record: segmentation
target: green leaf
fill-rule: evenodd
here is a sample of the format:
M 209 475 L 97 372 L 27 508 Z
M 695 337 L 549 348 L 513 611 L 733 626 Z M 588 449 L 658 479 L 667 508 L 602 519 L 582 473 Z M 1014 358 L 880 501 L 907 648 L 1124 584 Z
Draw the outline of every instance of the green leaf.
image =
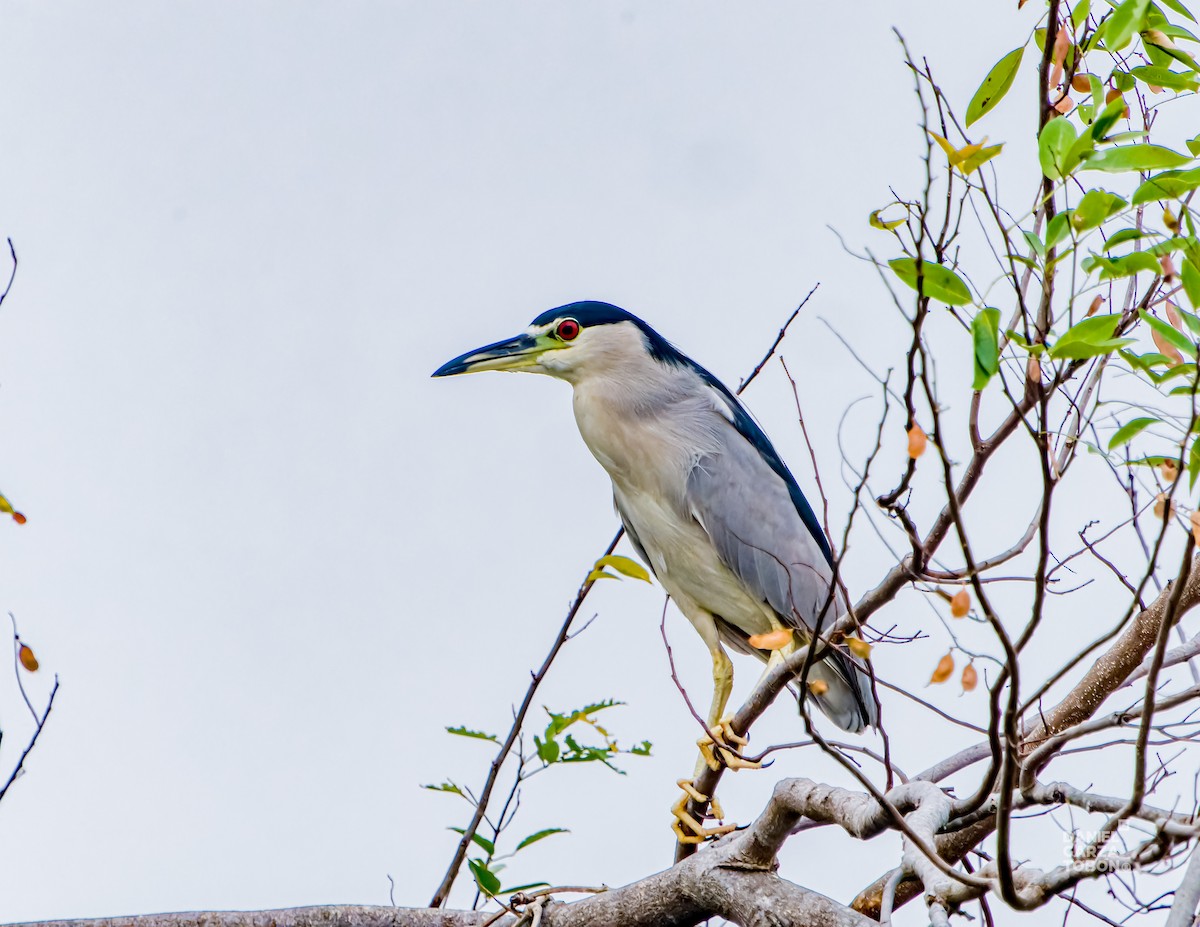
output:
M 1181 351 L 1185 358 L 1194 357 L 1196 353 L 1196 346 L 1188 336 L 1177 330 L 1167 322 L 1163 321 L 1139 308 L 1138 313 L 1140 318 L 1145 322 L 1166 341 Z
M 1006 54 L 993 66 L 971 99 L 966 112 L 966 123 L 968 127 L 996 106 L 1011 87 L 1013 83 L 1023 56 L 1024 45 Z
M 1157 417 L 1138 417 L 1121 426 L 1109 441 L 1108 448 L 1112 450 L 1119 446 L 1127 444 L 1135 437 L 1148 427 L 1160 421 Z
M 1093 156 L 1096 143 L 1090 132 L 1083 132 L 1068 148 L 1063 165 L 1064 174 L 1070 174 L 1077 168 L 1081 161 Z
M 490 856 L 495 855 L 495 847 L 492 841 L 485 838 L 477 832 L 471 834 L 471 840 L 485 851 Z M 457 827 L 450 827 L 449 830 L 456 832 L 462 835 L 466 835 L 466 829 Z
M 652 742 L 645 740 L 638 744 L 637 744 L 630 748 L 629 753 L 640 756 L 650 756 L 652 747 Z
M 1117 214 L 1128 205 L 1124 199 L 1113 193 L 1097 188 L 1086 192 L 1075 208 L 1071 218 L 1072 226 L 1078 234 L 1099 226 L 1111 216 Z
M 556 741 L 550 738 L 544 741 L 540 739 L 537 735 L 534 735 L 535 748 L 538 756 L 545 764 L 552 764 L 558 760 L 560 753 L 560 746 Z
M 1199 85 L 1195 75 L 1175 72 L 1166 67 L 1154 66 L 1138 66 L 1130 69 L 1130 73 L 1136 78 L 1149 85 L 1151 84 L 1178 91 L 1195 91 Z
M 1134 228 L 1125 228 L 1116 232 L 1107 239 L 1104 245 L 1104 250 L 1109 250 L 1120 245 L 1134 240 L 1138 240 L 1154 233 Z
M 440 784 L 426 784 L 421 786 L 422 789 L 444 792 L 466 797 L 461 788 L 452 782 L 448 780 Z
M 964 305 L 971 302 L 971 295 L 967 286 L 955 272 L 939 264 L 928 261 L 922 261 L 918 280 L 917 261 L 912 258 L 897 258 L 888 262 L 890 267 L 903 282 L 924 295 L 950 305 Z
M 1128 343 L 1132 343 L 1133 339 L 1115 339 L 1114 334 L 1121 317 L 1119 314 L 1106 314 L 1084 319 L 1074 325 L 1064 333 L 1049 349 L 1050 356 L 1056 359 L 1083 359 L 1108 353 Z
M 978 391 L 984 389 L 999 369 L 998 326 L 1000 314 L 998 309 L 989 307 L 981 310 L 972 321 L 972 331 L 974 350 L 974 377 L 972 389 Z
M 1176 305 L 1176 310 L 1186 325 L 1193 335 L 1200 336 L 1200 316 L 1186 310 Z
M 547 828 L 536 832 L 526 837 L 519 842 L 515 848 L 514 853 L 519 851 L 524 848 L 549 836 L 561 833 L 569 833 L 569 830 L 562 828 Z
M 469 729 L 464 726 L 454 727 L 447 726 L 445 729 L 448 733 L 458 736 L 484 740 L 499 744 L 499 739 L 496 735 Z
M 1087 274 L 1099 269 L 1101 281 L 1135 275 L 1139 272 L 1158 273 L 1161 269 L 1155 256 L 1145 251 L 1140 251 L 1117 257 L 1107 257 L 1100 255 L 1092 255 L 1080 262 L 1082 268 Z
M 1039 161 L 1045 176 L 1051 179 L 1061 179 L 1069 174 L 1067 167 L 1067 154 L 1076 141 L 1076 132 L 1071 123 L 1065 118 L 1060 117 L 1050 120 L 1043 128 L 1039 136 Z
M 1146 20 L 1150 5 L 1149 0 L 1125 0 L 1116 9 L 1108 22 L 1104 38 L 1106 49 L 1111 52 L 1119 51 L 1127 45 L 1134 34 L 1142 31 L 1146 26 Z
M 1095 119 L 1091 126 L 1089 134 L 1096 143 L 1100 143 L 1106 140 L 1107 133 L 1124 115 L 1126 105 L 1122 98 L 1118 98 L 1107 104 Z M 1129 75 L 1124 75 L 1132 85 L 1134 81 Z
M 1133 206 L 1153 201 L 1177 198 L 1200 185 L 1200 168 L 1184 171 L 1166 171 L 1150 177 L 1137 188 L 1132 199 Z
M 1057 359 L 1082 360 L 1111 353 L 1134 343 L 1137 339 L 1129 338 L 1118 338 L 1089 343 L 1081 342 L 1071 342 L 1060 346 L 1056 344 L 1050 351 L 1051 356 Z
M 493 897 L 500 891 L 501 883 L 499 879 L 487 866 L 482 860 L 474 859 L 469 859 L 468 864 L 479 888 L 486 896 Z
M 608 555 L 596 561 L 595 568 L 600 571 L 605 567 L 611 567 L 622 575 L 649 583 L 651 581 L 648 571 L 640 564 L 630 558 L 619 555 Z
M 1145 144 L 1109 148 L 1086 160 L 1083 165 L 1083 170 L 1100 170 L 1110 172 L 1141 171 L 1176 168 L 1188 163 L 1193 159 L 1161 146 Z
M 497 894 L 510 895 L 520 892 L 532 889 L 549 887 L 550 883 L 544 882 L 537 882 L 520 885 L 503 887 Z
M 1200 269 L 1189 259 L 1185 258 L 1181 263 L 1180 274 L 1183 287 L 1189 301 L 1195 310 L 1200 311 Z
M 1200 157 L 1200 134 L 1185 142 L 1186 145 L 1190 153 L 1195 157 Z
M 1071 18 L 1072 26 L 1075 31 L 1079 31 L 1082 25 L 1086 22 L 1090 12 L 1091 5 L 1090 0 L 1081 0 L 1075 6 L 1072 11 Z
M 1044 259 L 1046 255 L 1046 248 L 1039 236 L 1035 232 L 1022 230 L 1022 234 L 1031 248 L 1038 257 Z
M 1070 214 L 1070 210 L 1065 212 L 1056 214 L 1050 221 L 1047 226 L 1046 235 L 1046 248 L 1049 249 L 1058 244 L 1067 234 L 1069 230 Z
M 1194 22 L 1196 19 L 1180 0 L 1160 0 L 1164 5 L 1172 9 Z

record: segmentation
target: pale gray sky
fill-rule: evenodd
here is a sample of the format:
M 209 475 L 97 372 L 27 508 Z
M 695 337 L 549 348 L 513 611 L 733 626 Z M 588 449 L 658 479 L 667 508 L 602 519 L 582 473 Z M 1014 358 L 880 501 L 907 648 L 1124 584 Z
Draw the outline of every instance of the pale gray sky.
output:
M 174 910 L 387 901 L 390 872 L 400 904 L 427 902 L 452 849 L 466 807 L 417 787 L 447 777 L 478 784 L 489 752 L 440 733 L 447 723 L 502 730 L 582 574 L 615 530 L 607 481 L 576 435 L 565 387 L 540 378 L 485 376 L 431 382 L 429 372 L 460 351 L 515 333 L 543 309 L 579 298 L 609 299 L 637 313 L 734 386 L 807 290 L 822 285 L 785 347 L 838 503 L 836 430 L 843 407 L 872 388 L 817 318 L 829 318 L 877 362 L 895 358 L 902 329 L 873 272 L 841 251 L 830 224 L 856 246 L 881 242 L 865 217 L 921 176 L 915 104 L 891 25 L 931 60 L 961 108 L 993 60 L 1023 41 L 1037 13 L 984 2 L 933 15 L 929 3 L 148 3 L 8 2 L 0 31 L 0 216 L 22 259 L 16 286 L 0 313 L 0 488 L 30 519 L 22 529 L 0 522 L 3 596 L 45 666 L 30 688 L 40 702 L 57 672 L 64 688 L 26 776 L 0 806 L 0 921 Z M 666 809 L 693 762 L 696 731 L 668 676 L 658 630 L 662 592 L 633 582 L 605 585 L 585 609 L 599 620 L 564 652 L 538 703 L 563 708 L 610 695 L 629 702 L 609 719 L 620 740 L 652 739 L 654 758 L 628 761 L 626 778 L 593 769 L 554 770 L 531 786 L 517 829 L 572 828 L 522 855 L 511 880 L 619 884 L 667 865 L 672 851 Z M 794 878 L 843 899 L 897 859 L 894 839 L 861 845 L 825 831 L 793 842 L 785 862 Z M 747 397 L 808 490 L 813 488 L 785 379 L 772 367 Z M 725 808 L 745 822 L 781 774 L 830 775 L 829 765 L 804 752 L 782 756 L 772 772 L 726 777 Z M 917 770 L 971 736 L 921 722 L 897 748 L 900 765 Z M 708 699 L 708 655 L 674 611 L 667 623 L 688 687 Z M 935 637 L 879 664 L 889 677 L 921 685 L 946 642 Z M 26 737 L 28 718 L 8 675 L 0 671 L 4 769 Z M 800 736 L 791 707 L 782 703 L 754 736 L 760 744 Z M 1018 142 L 1033 130 L 1016 108 L 986 130 Z M 863 586 L 887 564 L 876 555 L 847 566 Z M 894 618 L 911 630 L 932 620 L 919 601 Z M 739 660 L 739 693 L 760 669 Z M 956 689 L 929 695 L 958 710 Z

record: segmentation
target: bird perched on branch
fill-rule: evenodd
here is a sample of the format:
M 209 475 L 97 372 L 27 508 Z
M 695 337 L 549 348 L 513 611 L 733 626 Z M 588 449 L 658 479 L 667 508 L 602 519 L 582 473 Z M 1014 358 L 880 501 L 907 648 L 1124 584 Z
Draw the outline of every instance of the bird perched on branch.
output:
M 484 370 L 524 371 L 557 377 L 573 385 L 575 418 L 585 443 L 611 477 L 616 508 L 635 549 L 703 639 L 711 654 L 714 692 L 706 724 L 718 742 L 702 738 L 702 765 L 737 756 L 734 744 L 745 743 L 723 718 L 734 674 L 725 646 L 759 657 L 771 668 L 841 616 L 847 608 L 845 596 L 833 586 L 833 562 L 829 544 L 798 484 L 764 433 L 730 390 L 637 317 L 608 303 L 588 301 L 569 304 L 540 314 L 521 335 L 465 353 L 435 371 L 435 378 Z M 854 733 L 877 723 L 877 709 L 865 664 L 841 647 L 829 647 L 823 660 L 810 667 L 807 696 L 840 728 Z M 688 797 L 708 801 L 682 779 L 685 796 L 675 807 L 678 834 L 695 840 L 711 834 L 683 811 Z

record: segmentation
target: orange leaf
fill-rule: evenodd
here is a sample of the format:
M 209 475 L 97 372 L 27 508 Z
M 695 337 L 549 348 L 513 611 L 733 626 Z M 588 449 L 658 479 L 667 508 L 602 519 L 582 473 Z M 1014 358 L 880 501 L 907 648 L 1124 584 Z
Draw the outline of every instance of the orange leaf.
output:
M 1183 362 L 1183 357 L 1177 348 L 1169 342 L 1155 329 L 1151 329 L 1152 338 L 1159 352 L 1168 358 L 1171 366 L 1173 366 Z
M 34 653 L 31 648 L 22 643 L 19 649 L 19 659 L 22 666 L 29 672 L 36 672 L 39 668 L 39 664 Z
M 1085 93 L 1090 91 L 1091 86 L 1088 73 L 1077 73 L 1072 79 L 1071 84 L 1072 88 L 1079 92 Z
M 968 692 L 972 691 L 976 688 L 978 681 L 978 675 L 973 665 L 970 663 L 963 668 L 961 676 L 961 685 L 964 692 Z
M 1085 316 L 1090 317 L 1097 313 L 1103 305 L 1105 299 L 1101 296 L 1096 296 L 1092 301 Z
M 938 684 L 943 683 L 952 675 L 955 665 L 952 653 L 946 653 L 939 661 L 930 679 L 930 684 Z
M 1153 509 L 1154 514 L 1157 518 L 1162 519 L 1169 514 L 1174 516 L 1174 503 L 1170 501 L 1166 493 L 1159 493 L 1156 497 Z
M 808 682 L 808 690 L 815 696 L 821 696 L 827 693 L 829 689 L 828 684 L 822 680 L 815 679 Z
M 1190 520 L 1193 536 L 1198 544 L 1200 544 L 1200 511 L 1191 513 Z
M 793 630 L 788 628 L 779 628 L 772 631 L 750 636 L 747 643 L 756 648 L 771 651 L 780 650 L 793 641 Z
M 1032 383 L 1040 385 L 1042 377 L 1041 367 L 1039 358 L 1035 355 L 1031 354 L 1027 361 L 1027 379 Z
M 962 588 L 951 598 L 951 613 L 954 618 L 963 618 L 969 613 L 971 604 L 971 597 L 969 592 L 966 588 Z
M 1178 467 L 1175 460 L 1168 458 L 1162 461 L 1159 468 L 1163 480 L 1168 483 L 1174 483 L 1178 476 Z
M 1165 254 L 1160 257 L 1160 264 L 1164 277 L 1168 281 L 1175 277 L 1177 272 L 1170 254 Z M 1177 308 L 1168 301 L 1167 306 L 1167 311 L 1170 322 L 1177 330 L 1182 330 L 1182 321 L 1178 315 Z M 1175 230 L 1178 230 L 1178 222 L 1175 222 Z M 1164 222 L 1167 212 L 1168 211 L 1164 211 Z
M 13 519 L 17 524 L 22 525 L 26 523 L 27 519 L 20 511 L 15 511 L 11 514 Z
M 908 454 L 910 458 L 917 459 L 925 452 L 927 444 L 927 437 L 925 433 L 918 424 L 914 423 L 908 432 Z

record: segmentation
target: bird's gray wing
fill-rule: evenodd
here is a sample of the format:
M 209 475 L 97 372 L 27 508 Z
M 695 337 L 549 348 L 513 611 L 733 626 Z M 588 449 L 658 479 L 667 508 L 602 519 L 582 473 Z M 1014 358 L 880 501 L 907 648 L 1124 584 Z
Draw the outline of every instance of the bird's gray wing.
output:
M 832 571 L 823 545 L 819 543 L 793 500 L 792 489 L 755 445 L 732 426 L 718 431 L 718 447 L 700 457 L 687 478 L 686 498 L 692 514 L 708 534 L 722 561 L 757 599 L 768 603 L 784 624 L 810 633 L 830 628 L 847 606 L 840 592 L 831 593 Z M 878 713 L 865 664 L 837 646 L 811 669 L 809 679 L 824 681 L 826 689 L 813 697 L 822 711 L 844 730 L 855 732 L 878 723 Z M 755 652 L 743 629 L 733 626 L 728 616 L 720 616 L 722 637 L 739 650 Z
M 818 626 L 828 628 L 843 609 L 840 597 L 830 597 L 832 570 L 822 547 L 795 506 L 789 486 L 760 451 L 731 422 L 717 429 L 715 447 L 700 457 L 687 477 L 686 502 L 692 515 L 708 534 L 724 564 L 734 573 L 754 597 L 769 604 L 784 624 L 808 631 Z

